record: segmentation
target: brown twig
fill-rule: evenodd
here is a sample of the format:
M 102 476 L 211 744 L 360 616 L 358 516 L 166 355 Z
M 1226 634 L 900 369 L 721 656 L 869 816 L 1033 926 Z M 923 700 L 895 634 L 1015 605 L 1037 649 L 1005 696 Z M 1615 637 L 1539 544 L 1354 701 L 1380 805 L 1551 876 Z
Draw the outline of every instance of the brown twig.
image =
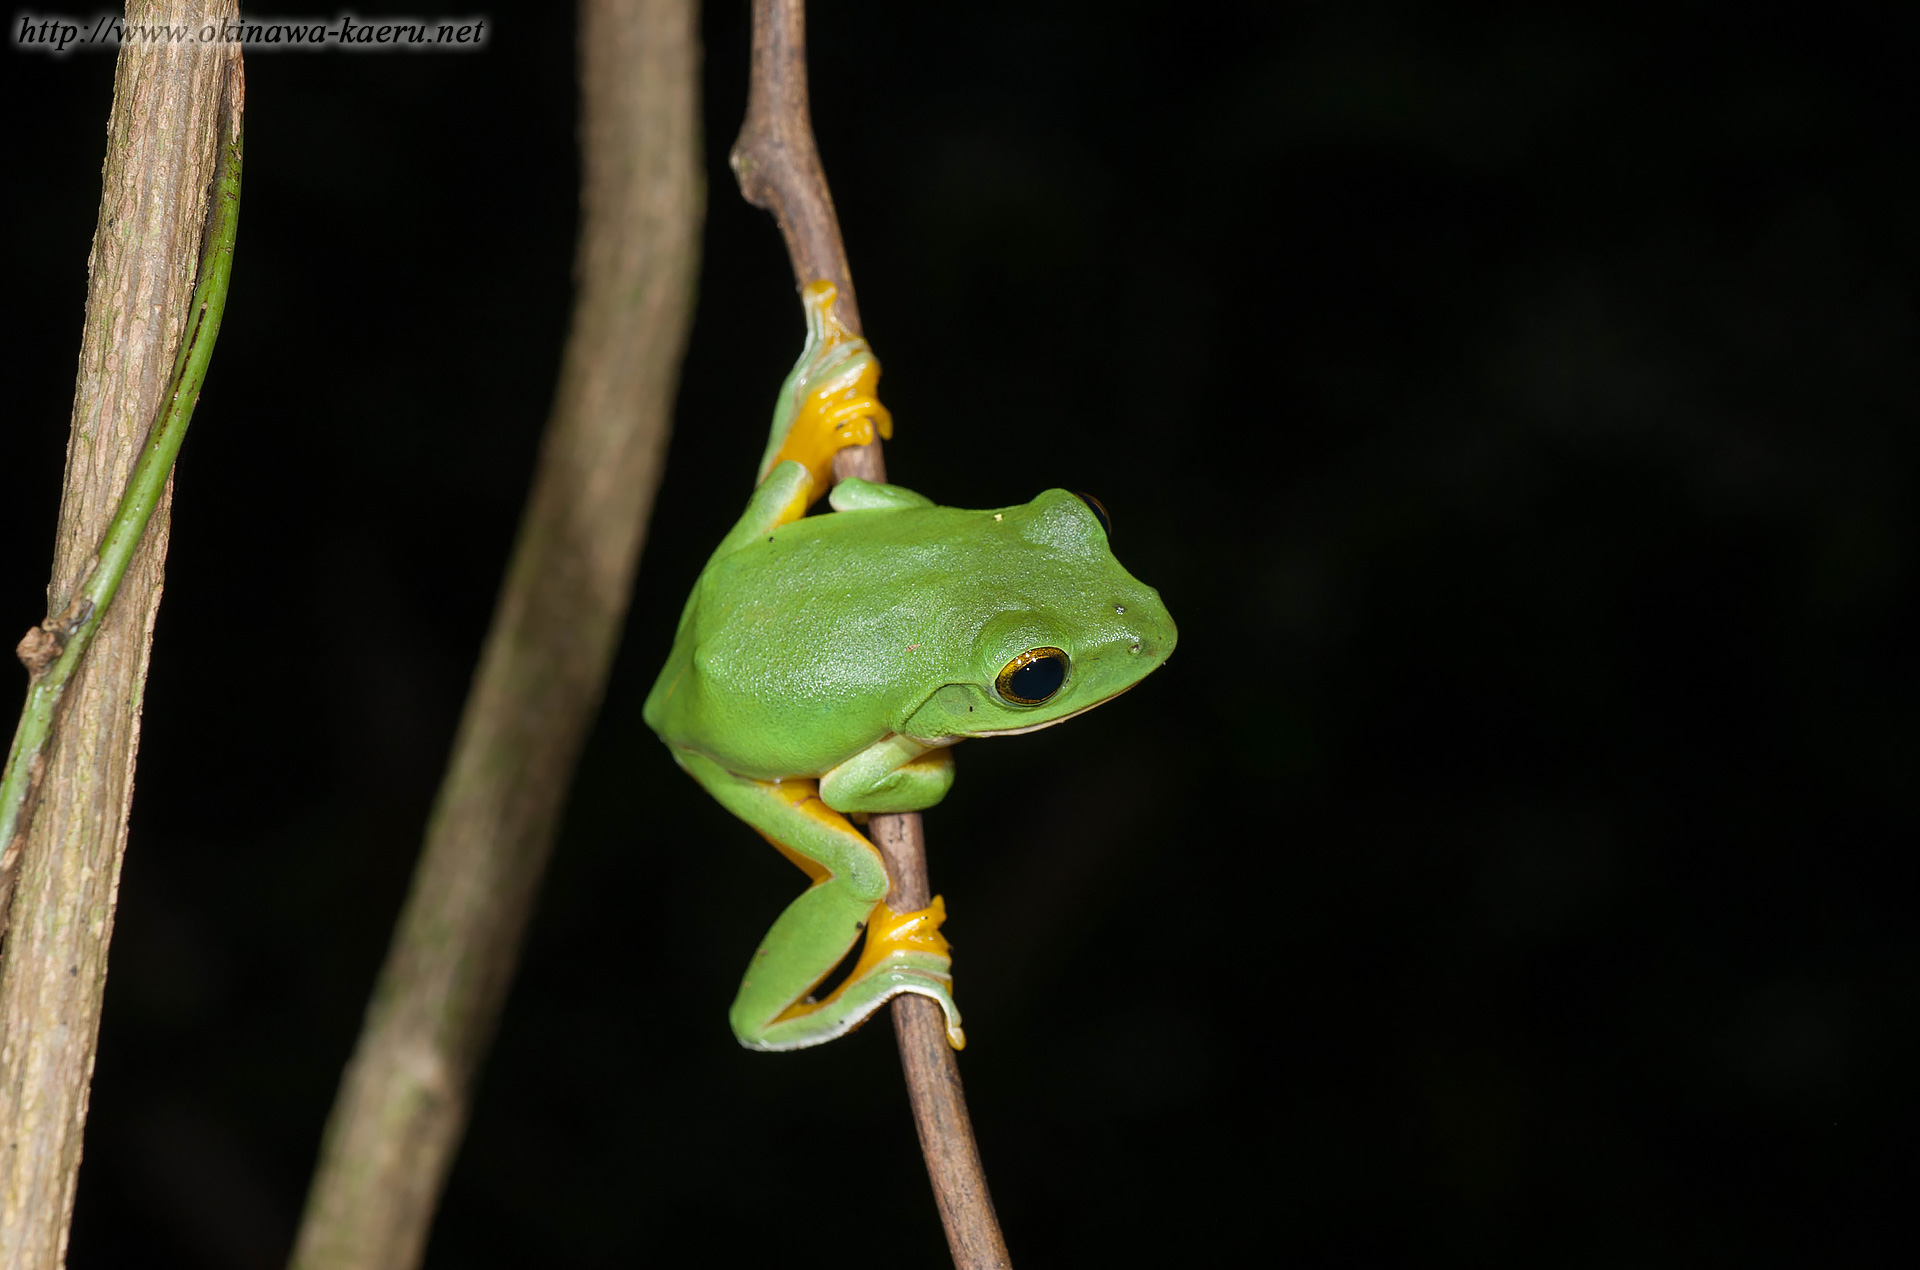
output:
M 823 278 L 838 287 L 837 315 L 857 335 L 862 328 L 838 221 L 812 131 L 805 54 L 805 0 L 754 0 L 752 11 L 752 60 L 747 113 L 729 159 L 745 200 L 772 213 L 783 233 L 798 287 Z
M 419 1262 L 440 1192 L 466 1122 L 471 1089 L 500 1012 L 581 746 L 600 703 L 658 480 L 693 302 L 703 191 L 698 136 L 698 21 L 695 0 L 582 0 L 579 39 L 582 92 L 583 212 L 572 328 L 534 485 L 403 913 L 327 1127 L 292 1263 L 299 1270 L 409 1270 Z
M 806 67 L 804 0 L 754 0 L 752 14 L 752 65 L 747 114 L 730 158 L 745 199 L 772 212 L 782 230 L 798 286 L 825 278 L 839 289 L 839 317 L 857 335 L 862 329 L 838 222 L 812 132 Z M 1003 1270 L 1011 1265 L 993 1208 L 940 1006 L 926 997 L 906 993 L 893 999 L 892 1013 L 917 1132 L 957 1270 Z M 927 907 L 931 900 L 921 816 L 911 813 L 873 816 L 869 828 L 893 881 L 887 904 L 899 913 Z M 867 445 L 845 449 L 835 455 L 835 477 L 857 476 L 877 482 L 887 479 L 879 438 Z
M 76 1187 L 139 740 L 140 714 L 168 541 L 171 483 L 153 510 L 89 651 L 63 692 L 59 727 L 41 756 L 40 799 L 26 834 L 6 845 L 18 868 L 0 974 L 0 1261 L 9 1270 L 51 1270 L 63 1264 Z M 219 153 L 238 127 L 241 91 L 237 48 L 128 42 L 119 51 L 51 583 L 48 612 L 62 613 L 85 577 L 160 412 L 189 316 Z M 132 4 L 127 19 L 201 25 L 233 18 L 234 0 L 207 0 L 192 5 Z

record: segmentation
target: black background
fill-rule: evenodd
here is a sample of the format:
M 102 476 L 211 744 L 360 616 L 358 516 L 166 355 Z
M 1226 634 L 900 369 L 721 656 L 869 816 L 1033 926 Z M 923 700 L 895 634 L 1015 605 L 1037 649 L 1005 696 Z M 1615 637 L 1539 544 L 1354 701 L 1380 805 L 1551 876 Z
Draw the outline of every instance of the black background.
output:
M 963 747 L 956 791 L 927 821 L 972 1044 L 961 1060 L 1001 1215 L 1023 1266 L 1206 1264 L 1235 1255 L 1300 1265 L 1875 1265 L 1890 1261 L 1916 1125 L 1914 466 L 1916 224 L 1909 29 L 1865 11 L 1597 4 L 907 5 L 818 3 L 812 25 L 816 124 L 897 428 L 891 474 L 943 502 L 996 507 L 1060 484 L 1103 496 L 1128 568 L 1161 590 L 1183 634 L 1169 668 L 1096 716 L 1037 736 Z M 553 385 L 567 312 L 577 176 L 571 18 L 564 7 L 491 5 L 492 45 L 473 56 L 252 55 L 245 208 L 226 326 L 183 459 L 72 1251 L 74 1266 L 272 1267 L 288 1248 L 321 1126 L 396 912 L 494 595 Z M 723 162 L 745 98 L 745 3 L 706 10 L 708 203 L 700 298 L 668 465 L 625 639 L 427 1259 L 432 1266 L 939 1264 L 943 1254 L 887 1027 L 790 1057 L 738 1050 L 724 1015 L 746 954 L 800 879 L 672 767 L 638 711 L 698 563 L 739 511 L 801 325 L 777 231 L 738 199 Z M 5 50 L 6 422 L 0 440 L 0 632 L 42 616 L 113 60 Z

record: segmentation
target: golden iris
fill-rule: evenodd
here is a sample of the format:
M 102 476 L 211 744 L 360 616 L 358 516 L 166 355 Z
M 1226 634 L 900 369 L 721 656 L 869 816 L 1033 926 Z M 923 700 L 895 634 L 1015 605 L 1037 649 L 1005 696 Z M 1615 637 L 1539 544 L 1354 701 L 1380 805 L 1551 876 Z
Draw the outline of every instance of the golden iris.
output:
M 1063 684 L 1070 666 L 1070 659 L 1065 651 L 1053 647 L 1039 647 L 1023 652 L 1007 664 L 996 677 L 996 689 L 1005 700 L 1019 705 L 1035 705 L 1044 703 L 1058 692 Z

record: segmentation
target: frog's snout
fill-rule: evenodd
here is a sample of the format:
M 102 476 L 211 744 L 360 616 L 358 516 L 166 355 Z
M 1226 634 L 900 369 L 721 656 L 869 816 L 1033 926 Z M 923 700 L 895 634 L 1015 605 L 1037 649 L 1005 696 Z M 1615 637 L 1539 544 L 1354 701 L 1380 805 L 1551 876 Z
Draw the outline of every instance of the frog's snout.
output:
M 1177 632 L 1170 620 L 1151 630 L 1137 635 L 1128 651 L 1154 664 L 1163 663 L 1170 655 L 1177 641 Z
M 1149 590 L 1142 594 L 1114 601 L 1113 610 L 1131 636 L 1127 649 L 1129 655 L 1138 656 L 1145 665 L 1155 665 L 1166 660 L 1177 642 L 1177 629 L 1157 594 Z

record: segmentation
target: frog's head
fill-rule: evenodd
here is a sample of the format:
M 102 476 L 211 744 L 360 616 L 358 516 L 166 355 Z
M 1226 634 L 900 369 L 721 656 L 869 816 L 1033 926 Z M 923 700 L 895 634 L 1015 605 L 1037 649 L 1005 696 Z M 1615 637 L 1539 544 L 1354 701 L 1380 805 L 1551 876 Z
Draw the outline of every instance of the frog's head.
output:
M 963 628 L 953 630 L 954 646 L 949 678 L 914 709 L 899 730 L 910 737 L 933 741 L 1016 734 L 1046 727 L 1099 705 L 1126 691 L 1166 661 L 1178 638 L 1175 626 L 1156 591 L 1132 577 L 1112 554 L 1106 510 L 1091 498 L 1055 488 L 1022 506 L 978 513 L 977 577 L 967 602 L 955 607 L 966 614 Z

